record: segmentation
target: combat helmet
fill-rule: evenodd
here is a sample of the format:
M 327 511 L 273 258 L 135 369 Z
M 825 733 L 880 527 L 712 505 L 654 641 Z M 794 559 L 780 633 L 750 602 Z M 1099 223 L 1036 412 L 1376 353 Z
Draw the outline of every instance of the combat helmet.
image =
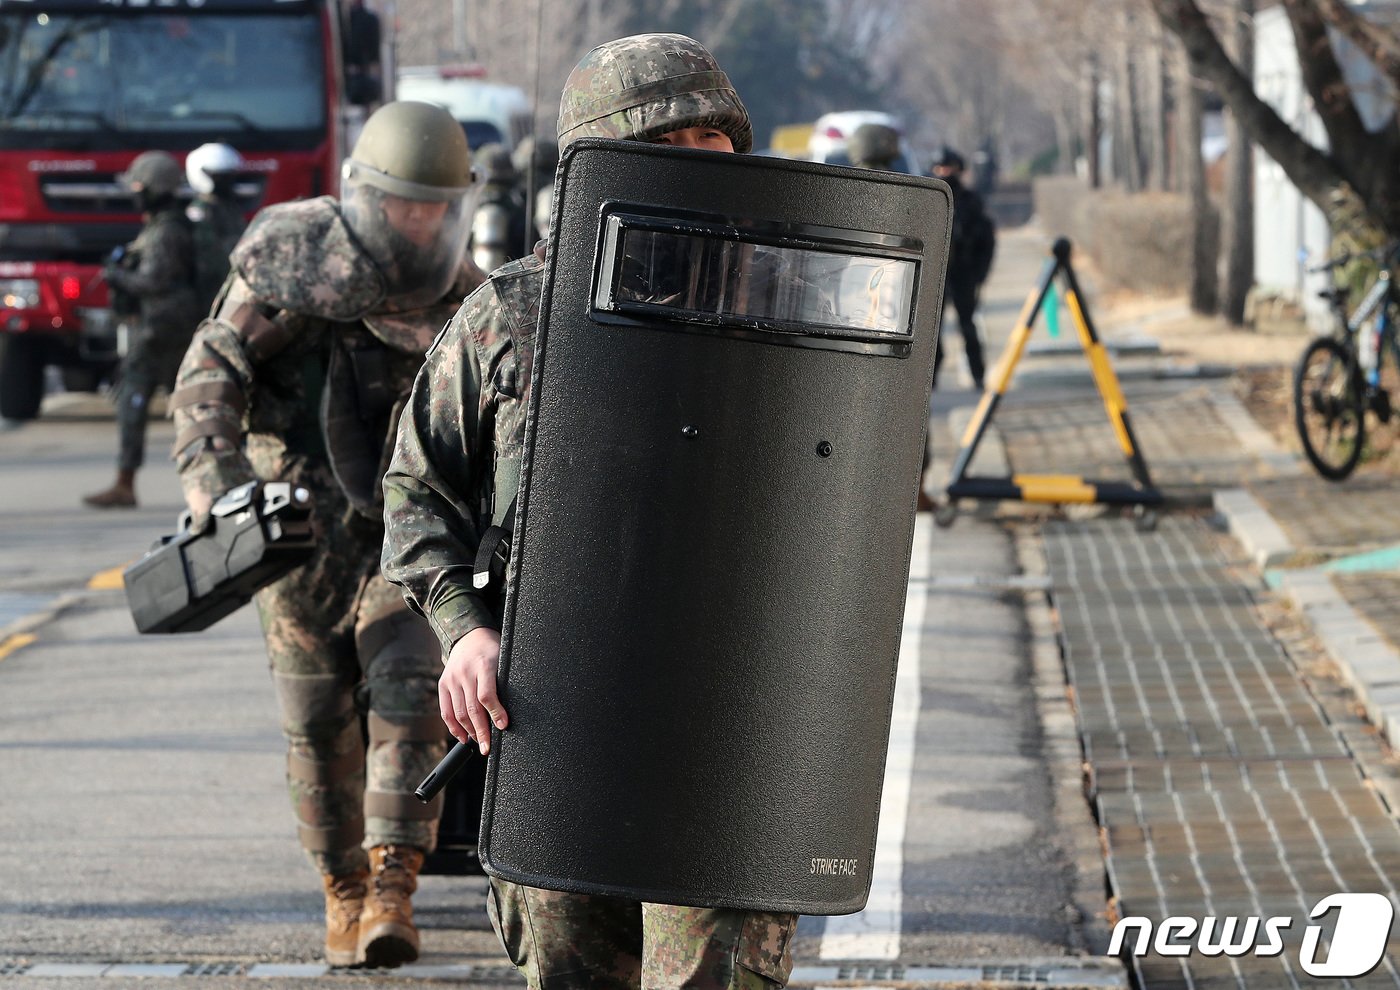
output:
M 563 90 L 558 127 L 560 152 L 581 136 L 650 141 L 670 131 L 693 127 L 712 127 L 728 135 L 736 152 L 745 153 L 753 148 L 752 126 L 747 111 L 730 81 L 708 49 L 694 39 L 678 34 L 642 34 L 612 41 L 591 50 L 570 73 Z
M 494 142 L 480 146 L 476 155 L 476 169 L 486 182 L 510 184 L 516 181 L 518 174 L 510 152 L 503 144 Z
M 528 135 L 518 143 L 512 154 L 512 160 L 518 173 L 523 175 L 533 171 L 552 176 L 556 168 L 559 157 L 559 148 L 557 142 L 549 138 L 538 138 L 533 135 Z
M 863 167 L 887 169 L 900 154 L 900 135 L 894 128 L 881 124 L 867 122 L 859 126 L 847 141 L 847 148 L 851 164 Z
M 462 127 L 442 106 L 412 101 L 397 101 L 383 105 L 369 117 L 342 168 L 341 211 L 355 237 L 385 276 L 387 309 L 413 309 L 438 301 L 452 284 L 463 262 L 470 220 L 466 199 L 473 181 L 472 156 Z
M 151 150 L 142 153 L 136 157 L 126 171 L 120 174 L 119 181 L 134 191 L 144 191 L 149 197 L 156 198 L 173 196 L 179 188 L 184 177 L 180 165 L 171 154 L 158 150 Z

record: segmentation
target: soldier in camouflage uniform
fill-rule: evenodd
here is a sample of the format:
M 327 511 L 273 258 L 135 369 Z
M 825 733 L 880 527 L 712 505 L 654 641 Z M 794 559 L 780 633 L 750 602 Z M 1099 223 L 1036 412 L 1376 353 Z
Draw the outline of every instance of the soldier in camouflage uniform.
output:
M 383 565 L 387 578 L 403 586 L 413 607 L 428 617 L 449 659 L 438 689 L 443 718 L 456 738 L 488 752 L 491 724 L 506 730 L 509 717 L 495 692 L 500 640 L 493 604 L 472 586 L 472 565 L 482 531 L 503 519 L 516 494 L 544 270 L 543 259 L 534 255 L 500 268 L 464 304 L 432 349 L 400 423 L 398 445 L 384 481 L 386 536 Z M 551 891 L 493 880 L 487 910 L 509 956 L 534 988 L 675 986 L 758 989 L 784 986 L 791 969 L 790 943 L 798 921 L 794 914 L 675 906 Z M 746 109 L 709 51 L 684 35 L 654 34 L 622 39 L 596 48 L 575 67 L 564 90 L 559 123 L 560 148 L 583 136 L 601 136 L 741 153 L 751 150 L 752 132 Z
M 111 488 L 84 497 L 85 504 L 96 508 L 135 507 L 134 474 L 143 465 L 149 402 L 157 386 L 170 386 L 200 315 L 195 283 L 191 229 L 176 196 L 182 177 L 180 165 L 165 151 L 149 151 L 138 156 L 119 180 L 131 190 L 146 223 L 138 237 L 128 246 L 120 262 L 109 263 L 102 274 L 111 288 L 136 300 L 139 312 L 130 327 L 129 342 L 115 399 L 119 438 L 118 474 Z
M 436 713 L 435 686 L 442 659 L 433 633 L 378 573 L 382 520 L 380 479 L 392 446 L 395 423 L 430 341 L 482 276 L 464 260 L 471 159 L 462 129 L 445 110 L 424 103 L 388 103 L 369 118 L 343 171 L 343 195 L 270 206 L 257 216 L 233 252 L 231 275 L 185 357 L 171 402 L 178 430 L 174 453 L 196 525 L 202 522 L 215 495 L 254 478 L 289 481 L 312 493 L 318 550 L 312 560 L 256 595 L 289 749 L 287 777 L 302 844 L 323 876 L 326 904 L 326 958 L 332 965 L 396 966 L 417 957 L 419 941 L 409 901 L 424 857 L 435 845 L 440 803 L 425 807 L 411 792 L 445 752 L 446 734 Z

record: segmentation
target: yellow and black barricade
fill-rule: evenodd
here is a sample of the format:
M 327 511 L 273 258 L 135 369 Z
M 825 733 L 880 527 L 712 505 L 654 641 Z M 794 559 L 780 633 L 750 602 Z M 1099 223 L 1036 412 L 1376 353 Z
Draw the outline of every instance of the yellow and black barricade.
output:
M 1072 246 L 1067 238 L 1057 240 L 1036 284 L 1028 297 L 1007 346 L 991 376 L 962 441 L 946 490 L 948 501 L 939 521 L 951 522 L 950 511 L 958 498 L 1010 500 L 1057 504 L 1074 503 L 1153 507 L 1162 505 L 1165 497 L 1152 483 L 1149 471 L 1131 426 L 1124 395 L 1105 348 L 1096 333 L 1070 262 Z M 968 468 L 980 442 L 1012 380 L 1014 369 L 1025 351 L 1037 317 L 1051 291 L 1057 276 L 1112 426 L 1132 472 L 1133 482 L 1093 480 L 1069 475 L 1014 475 L 1007 477 L 983 477 L 968 475 Z

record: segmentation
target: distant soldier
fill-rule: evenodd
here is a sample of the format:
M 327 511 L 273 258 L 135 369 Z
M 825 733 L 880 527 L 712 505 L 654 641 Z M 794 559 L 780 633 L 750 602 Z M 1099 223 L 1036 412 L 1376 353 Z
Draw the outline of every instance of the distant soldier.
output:
M 526 136 L 511 155 L 516 169 L 522 177 L 521 181 L 527 188 L 527 196 L 531 191 L 528 187 L 533 183 L 532 202 L 526 207 L 536 235 L 542 239 L 548 237 L 553 201 L 553 184 L 559 157 L 558 143 L 551 138 Z
M 900 134 L 894 129 L 885 125 L 869 122 L 860 125 L 848 140 L 847 145 L 848 155 L 853 166 L 890 171 L 900 154 Z
M 431 340 L 481 276 L 464 263 L 472 160 L 462 128 L 444 109 L 423 103 L 393 102 L 371 114 L 343 168 L 342 195 L 274 205 L 259 213 L 232 253 L 232 274 L 186 354 L 171 402 L 178 432 L 173 452 L 196 527 L 201 525 L 217 495 L 253 479 L 289 481 L 311 492 L 317 549 L 310 561 L 256 595 L 288 749 L 287 778 L 302 846 L 322 875 L 326 918 L 325 958 L 331 965 L 395 966 L 417 958 L 420 942 L 410 906 L 422 860 L 435 847 L 440 804 L 425 807 L 412 792 L 446 750 L 435 687 L 442 660 L 432 631 L 379 574 L 382 521 L 380 481 L 400 411 Z
M 178 162 L 165 151 L 147 151 L 137 157 L 119 179 L 132 194 L 146 224 L 137 238 L 124 249 L 119 261 L 109 262 L 102 274 L 114 296 L 123 295 L 134 301 L 135 315 L 115 397 L 119 442 L 117 476 L 111 487 L 84 497 L 85 504 L 98 508 L 135 507 L 134 476 L 143 463 L 150 398 L 158 386 L 169 387 L 201 315 L 195 282 L 194 254 L 190 224 L 176 195 L 184 176 Z
M 201 307 L 206 314 L 228 274 L 230 255 L 247 225 L 233 187 L 245 163 L 238 152 L 227 144 L 207 143 L 190 152 L 185 163 L 186 179 L 196 195 L 186 212 L 191 222 L 195 255 L 196 287 Z
M 509 151 L 502 144 L 490 143 L 478 149 L 476 158 L 484 183 L 477 195 L 471 230 L 470 244 L 472 260 L 482 271 L 489 272 L 511 260 L 529 252 L 526 242 L 528 223 L 523 194 L 519 187 L 519 177 Z
M 347 99 L 355 105 L 375 105 L 382 98 L 381 57 L 382 34 L 380 16 L 366 7 L 363 0 L 350 0 L 344 10 L 342 33 Z
M 996 239 L 995 228 L 979 194 L 962 183 L 965 167 L 964 158 L 951 148 L 942 147 L 932 160 L 932 174 L 947 182 L 952 190 L 954 211 L 952 239 L 947 276 L 947 296 L 955 310 L 970 374 L 976 390 L 984 389 L 984 361 L 978 329 L 974 319 L 981 287 L 988 275 L 994 258 Z M 935 365 L 935 384 L 943 353 L 940 339 Z

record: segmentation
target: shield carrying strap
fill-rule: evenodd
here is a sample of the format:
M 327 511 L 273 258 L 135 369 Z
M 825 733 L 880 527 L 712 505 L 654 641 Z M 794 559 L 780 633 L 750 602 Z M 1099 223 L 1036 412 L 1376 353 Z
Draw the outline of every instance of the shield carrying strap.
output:
M 474 563 L 473 586 L 478 590 L 498 588 L 503 584 L 510 553 L 517 503 L 517 499 L 513 499 L 500 525 L 491 525 L 483 534 Z

